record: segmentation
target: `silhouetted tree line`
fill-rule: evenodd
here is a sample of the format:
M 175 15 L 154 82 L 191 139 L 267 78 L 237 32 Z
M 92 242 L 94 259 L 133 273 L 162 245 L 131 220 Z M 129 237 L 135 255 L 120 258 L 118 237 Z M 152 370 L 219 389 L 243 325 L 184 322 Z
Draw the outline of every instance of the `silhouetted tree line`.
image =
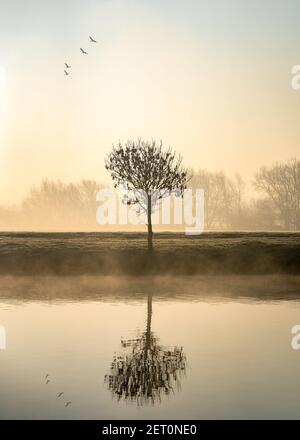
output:
M 42 228 L 56 228 L 61 229 L 78 228 L 90 228 L 96 225 L 96 212 L 97 206 L 96 197 L 97 191 L 105 186 L 92 180 L 83 180 L 78 183 L 63 183 L 59 181 L 44 180 L 40 186 L 34 187 L 30 190 L 29 194 L 22 202 L 19 206 L 11 207 L 0 207 L 0 226 L 6 228 L 12 227 L 41 229 Z
M 292 159 L 285 163 L 278 163 L 270 167 L 261 167 L 254 177 L 251 187 L 257 191 L 257 197 L 248 197 L 246 184 L 240 175 L 230 178 L 222 172 L 213 173 L 203 170 L 194 173 L 191 183 L 192 188 L 203 187 L 205 194 L 205 226 L 206 230 L 215 229 L 244 230 L 282 230 L 295 231 L 300 230 L 300 161 Z
M 292 159 L 285 163 L 278 163 L 270 167 L 261 167 L 255 175 L 250 188 L 247 187 L 241 176 L 229 177 L 223 172 L 211 172 L 202 169 L 191 172 L 193 176 L 187 185 L 192 188 L 203 188 L 205 192 L 205 230 L 284 230 L 293 231 L 300 230 L 300 160 Z M 0 228 L 7 229 L 19 228 L 54 229 L 92 229 L 98 230 L 105 229 L 96 223 L 96 213 L 97 207 L 96 192 L 105 186 L 95 181 L 85 180 L 78 183 L 63 183 L 59 181 L 44 180 L 39 187 L 31 188 L 28 196 L 17 206 L 0 206 Z M 156 229 L 165 230 L 169 227 L 157 225 Z M 171 229 L 179 230 L 183 227 L 171 225 Z M 249 193 L 255 190 L 256 197 L 249 197 Z M 135 229 L 134 225 L 123 229 Z

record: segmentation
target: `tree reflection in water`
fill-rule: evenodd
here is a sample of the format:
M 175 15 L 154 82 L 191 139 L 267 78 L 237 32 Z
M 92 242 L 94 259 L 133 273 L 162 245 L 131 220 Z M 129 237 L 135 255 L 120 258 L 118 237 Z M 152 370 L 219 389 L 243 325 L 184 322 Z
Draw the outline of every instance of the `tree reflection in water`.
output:
M 105 376 L 105 379 L 111 392 L 118 397 L 118 401 L 122 399 L 136 401 L 138 405 L 160 402 L 162 394 L 168 395 L 176 390 L 180 390 L 180 380 L 186 369 L 186 357 L 182 348 L 175 347 L 172 349 L 166 349 L 159 344 L 159 340 L 151 331 L 152 303 L 152 294 L 148 294 L 147 311 L 147 322 L 146 331 L 138 335 L 135 339 L 125 340 L 120 340 L 125 353 L 118 356 L 114 355 L 110 374 Z

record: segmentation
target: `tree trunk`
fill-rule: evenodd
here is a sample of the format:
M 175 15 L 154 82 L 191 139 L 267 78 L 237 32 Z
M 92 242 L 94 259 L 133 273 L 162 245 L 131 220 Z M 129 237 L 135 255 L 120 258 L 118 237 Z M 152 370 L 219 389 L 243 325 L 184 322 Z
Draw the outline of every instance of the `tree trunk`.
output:
M 153 248 L 153 244 L 152 240 L 153 236 L 152 227 L 152 220 L 151 216 L 152 212 L 151 199 L 151 195 L 148 195 L 147 210 L 147 214 L 148 232 L 148 251 L 151 252 L 152 252 Z

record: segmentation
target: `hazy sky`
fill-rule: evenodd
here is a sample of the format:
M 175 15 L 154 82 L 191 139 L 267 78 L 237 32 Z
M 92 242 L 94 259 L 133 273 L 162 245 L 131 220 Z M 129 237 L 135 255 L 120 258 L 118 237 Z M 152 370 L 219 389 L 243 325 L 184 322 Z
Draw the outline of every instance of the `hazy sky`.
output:
M 259 166 L 298 155 L 300 144 L 300 93 L 291 89 L 291 66 L 300 63 L 300 0 L 48 0 L 0 0 L 0 202 L 15 202 L 25 195 L 30 187 L 47 177 L 66 181 L 87 178 L 108 181 L 103 159 L 113 143 L 130 137 L 158 138 L 183 154 L 186 165 L 214 170 L 224 169 L 230 173 L 240 172 L 249 178 Z M 63 71 L 65 60 L 72 65 L 71 75 L 65 78 Z M 100 42 L 93 45 L 87 41 L 91 34 Z M 90 52 L 88 56 L 80 55 L 79 46 Z

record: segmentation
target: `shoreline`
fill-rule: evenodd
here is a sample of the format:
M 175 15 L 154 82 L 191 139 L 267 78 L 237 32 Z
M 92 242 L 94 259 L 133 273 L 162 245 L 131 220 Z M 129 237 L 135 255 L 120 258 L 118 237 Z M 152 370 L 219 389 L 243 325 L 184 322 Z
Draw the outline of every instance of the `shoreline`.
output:
M 112 275 L 144 276 L 149 275 L 170 275 L 174 276 L 216 274 L 258 275 L 263 274 L 300 274 L 300 233 L 211 233 L 190 237 L 180 234 L 154 234 L 154 252 L 150 256 L 147 251 L 146 233 L 77 233 L 0 233 L 0 275 Z

